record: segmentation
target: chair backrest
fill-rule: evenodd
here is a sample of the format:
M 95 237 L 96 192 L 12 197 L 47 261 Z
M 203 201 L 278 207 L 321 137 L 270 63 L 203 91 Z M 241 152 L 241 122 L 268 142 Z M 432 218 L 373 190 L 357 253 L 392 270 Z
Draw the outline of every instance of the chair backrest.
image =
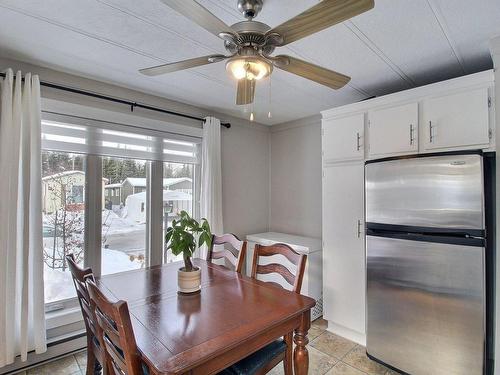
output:
M 298 253 L 289 246 L 285 244 L 275 244 L 268 246 L 264 246 L 257 244 L 255 245 L 251 278 L 257 278 L 257 274 L 269 274 L 276 273 L 282 276 L 286 282 L 292 286 L 294 292 L 300 294 L 305 268 L 307 257 L 306 255 Z M 281 254 L 296 267 L 295 275 L 286 267 L 284 265 L 276 263 L 271 263 L 263 265 L 259 263 L 259 258 L 272 256 Z M 268 282 L 276 286 L 283 287 L 280 284 L 273 282 Z
M 81 309 L 87 331 L 87 335 L 91 335 L 92 337 L 96 337 L 99 341 L 101 343 L 97 335 L 96 320 L 93 309 L 91 307 L 90 297 L 88 291 L 86 283 L 86 279 L 95 280 L 91 268 L 81 268 L 77 264 L 73 254 L 68 254 L 66 257 L 66 262 L 71 273 L 73 282 L 76 290 L 77 296 Z M 88 348 L 89 351 L 92 348 Z
M 209 249 L 207 257 L 207 261 L 212 262 L 213 259 L 219 259 L 224 258 L 228 261 L 233 265 L 236 272 L 241 273 L 243 267 L 246 254 L 246 250 L 247 242 L 239 240 L 237 236 L 233 234 L 225 234 L 220 236 L 213 235 L 211 245 Z M 224 248 L 218 251 L 214 249 L 214 245 L 224 245 Z
M 108 374 L 123 375 L 143 375 L 141 356 L 137 348 L 127 303 L 123 301 L 112 302 L 102 293 L 93 280 L 87 280 L 87 286 L 91 301 L 91 305 L 94 309 L 97 322 L 97 333 L 101 337 L 104 344 L 106 359 L 106 366 Z

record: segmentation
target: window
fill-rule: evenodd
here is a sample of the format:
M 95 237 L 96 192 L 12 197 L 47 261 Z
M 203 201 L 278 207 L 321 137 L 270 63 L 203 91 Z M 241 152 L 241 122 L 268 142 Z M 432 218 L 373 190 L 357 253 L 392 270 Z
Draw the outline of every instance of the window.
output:
M 71 188 L 70 203 L 79 204 L 83 204 L 84 200 L 84 195 L 83 197 L 84 190 L 84 186 L 82 185 L 72 185 Z
M 104 157 L 102 164 L 103 186 L 104 190 L 114 191 L 105 187 L 109 184 L 123 184 L 123 197 L 112 196 L 111 205 L 105 203 L 102 215 L 102 237 L 101 274 L 107 274 L 126 271 L 144 267 L 146 260 L 146 245 L 147 241 L 146 232 L 147 218 L 145 209 L 147 200 L 146 191 L 147 182 L 146 173 L 148 162 L 145 160 Z M 138 193 L 137 187 L 142 187 Z
M 49 304 L 77 296 L 76 295 L 66 263 L 65 256 L 72 253 L 79 264 L 83 265 L 84 255 L 84 237 L 85 219 L 84 210 L 85 156 L 71 153 L 43 151 L 42 156 L 42 198 L 44 279 L 45 302 Z
M 192 164 L 164 163 L 163 168 L 163 237 L 165 232 L 174 219 L 178 219 L 181 211 L 185 211 L 193 216 L 194 192 L 194 169 Z M 164 243 L 164 263 L 182 260 L 182 255 L 175 256 L 169 251 L 167 251 L 167 245 Z
M 172 257 L 164 254 L 162 245 L 149 248 L 151 243 L 163 244 L 162 232 L 183 208 L 196 217 L 196 186 L 199 172 L 200 138 L 89 119 L 44 112 L 42 118 L 43 180 L 43 209 L 44 267 L 47 310 L 76 306 L 74 287 L 63 256 L 73 252 L 79 264 L 91 266 L 97 276 L 145 267 L 149 262 L 174 261 Z M 102 210 L 95 210 L 95 206 L 86 204 L 91 199 L 99 201 L 102 195 Z M 150 207 L 155 207 L 156 226 L 149 223 Z M 157 170 L 163 165 L 163 178 L 159 171 L 152 176 L 148 175 L 154 165 Z M 85 242 L 88 238 L 89 244 L 101 242 L 101 246 L 89 246 L 85 252 Z M 92 227 L 101 216 L 101 230 Z M 101 164 L 103 173 L 95 172 Z M 102 192 L 95 191 L 102 184 Z

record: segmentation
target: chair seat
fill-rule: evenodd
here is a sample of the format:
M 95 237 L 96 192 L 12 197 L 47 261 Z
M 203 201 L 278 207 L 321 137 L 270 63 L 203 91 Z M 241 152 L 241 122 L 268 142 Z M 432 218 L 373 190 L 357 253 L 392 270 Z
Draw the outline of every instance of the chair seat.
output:
M 255 374 L 278 355 L 285 352 L 286 348 L 286 343 L 281 339 L 275 341 L 247 357 L 221 372 L 220 374 L 227 375 L 250 375 Z

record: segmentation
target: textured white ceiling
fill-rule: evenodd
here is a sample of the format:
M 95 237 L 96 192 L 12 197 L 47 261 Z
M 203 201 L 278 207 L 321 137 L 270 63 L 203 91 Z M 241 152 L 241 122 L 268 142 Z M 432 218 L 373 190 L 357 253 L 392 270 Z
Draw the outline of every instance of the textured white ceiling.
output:
M 491 68 L 492 64 L 488 49 L 489 39 L 500 34 L 500 0 L 375 0 L 375 9 L 336 26 L 282 48 L 278 52 L 296 56 L 351 76 L 351 84 L 340 90 L 334 91 L 315 83 L 276 69 L 272 76 L 272 99 L 269 103 L 269 82 L 259 82 L 254 109 L 257 121 L 271 125 L 316 114 L 321 110 L 376 96 Z M 244 108 L 235 105 L 235 84 L 227 74 L 223 63 L 215 64 L 153 78 L 143 76 L 136 71 L 141 68 L 212 53 L 224 53 L 222 41 L 156 0 L 0 0 L 0 53 L 4 56 L 121 85 L 240 117 L 249 117 Z M 257 20 L 275 26 L 315 4 L 318 0 L 264 0 L 264 8 Z M 228 24 L 233 24 L 243 19 L 236 9 L 236 0 L 198 0 L 202 4 Z M 271 109 L 272 119 L 266 118 Z

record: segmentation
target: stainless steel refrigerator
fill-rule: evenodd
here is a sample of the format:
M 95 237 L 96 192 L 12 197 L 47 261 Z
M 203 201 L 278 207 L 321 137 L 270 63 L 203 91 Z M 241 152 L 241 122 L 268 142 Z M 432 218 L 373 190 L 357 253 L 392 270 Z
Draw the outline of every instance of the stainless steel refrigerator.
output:
M 493 353 L 492 317 L 494 250 L 494 155 L 479 152 L 453 153 L 385 159 L 367 162 L 365 166 L 367 286 L 367 355 L 406 374 L 487 374 L 491 372 Z

